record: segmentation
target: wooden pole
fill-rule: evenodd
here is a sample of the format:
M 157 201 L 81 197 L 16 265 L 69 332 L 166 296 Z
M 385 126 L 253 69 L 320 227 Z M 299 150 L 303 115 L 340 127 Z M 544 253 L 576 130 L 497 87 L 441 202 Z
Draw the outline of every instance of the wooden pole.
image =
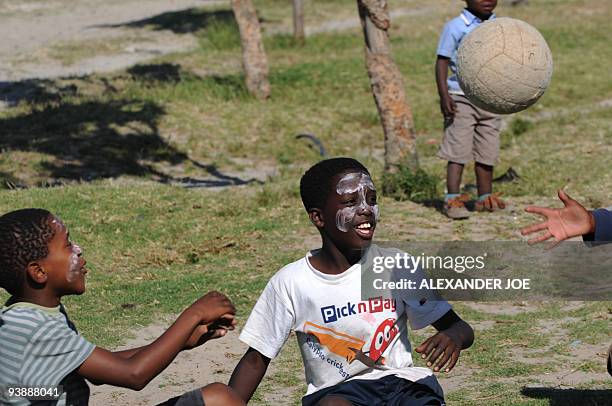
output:
M 231 0 L 233 10 L 239 28 L 242 48 L 243 64 L 245 72 L 246 82 L 246 86 L 250 93 L 261 99 L 265 99 L 269 97 L 271 91 L 268 76 L 268 65 L 261 34 L 261 28 L 254 4 L 252 0 Z
M 414 170 L 418 168 L 418 158 L 416 146 L 416 140 L 411 109 L 407 99 L 402 76 L 392 57 L 388 32 L 390 25 L 390 19 L 386 0 L 357 0 L 358 8 L 363 30 L 365 42 L 366 65 L 374 98 L 383 127 L 385 143 L 385 172 L 394 173 L 401 167 L 405 166 Z
M 299 43 L 303 43 L 305 39 L 304 16 L 304 0 L 293 0 L 293 13 L 294 35 L 294 39 Z

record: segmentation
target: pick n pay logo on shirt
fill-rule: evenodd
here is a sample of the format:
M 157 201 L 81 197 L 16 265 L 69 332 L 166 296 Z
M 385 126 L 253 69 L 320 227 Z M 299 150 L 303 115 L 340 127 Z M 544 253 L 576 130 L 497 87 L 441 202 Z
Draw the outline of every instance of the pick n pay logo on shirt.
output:
M 395 299 L 382 299 L 382 297 L 375 298 L 371 298 L 366 301 L 356 303 L 347 302 L 346 305 L 340 306 L 333 305 L 325 306 L 320 308 L 324 323 L 329 323 L 334 322 L 341 318 L 362 313 L 378 313 L 386 310 L 395 311 L 396 307 Z

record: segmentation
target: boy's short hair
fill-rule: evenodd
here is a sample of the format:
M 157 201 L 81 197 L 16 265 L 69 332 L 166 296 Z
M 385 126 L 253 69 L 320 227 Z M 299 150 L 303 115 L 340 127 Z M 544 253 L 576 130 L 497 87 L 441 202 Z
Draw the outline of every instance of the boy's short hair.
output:
M 369 175 L 369 171 L 361 163 L 354 159 L 342 157 L 320 161 L 305 172 L 300 181 L 300 193 L 306 212 L 314 208 L 322 208 L 326 202 L 332 187 L 331 182 L 333 177 L 342 173 L 352 170 L 365 173 Z
M 48 211 L 43 209 L 23 209 L 11 212 L 0 217 L 0 286 L 6 290 L 12 295 L 19 293 L 25 281 L 25 271 L 30 262 L 46 258 L 48 254 L 48 243 L 54 237 L 55 231 L 51 225 L 52 214 Z

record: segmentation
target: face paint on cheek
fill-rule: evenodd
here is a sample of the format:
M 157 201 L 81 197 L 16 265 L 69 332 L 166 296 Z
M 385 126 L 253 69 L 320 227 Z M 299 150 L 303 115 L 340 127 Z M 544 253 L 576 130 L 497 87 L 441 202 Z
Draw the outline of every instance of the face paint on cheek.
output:
M 81 248 L 77 244 L 73 244 L 72 251 L 70 258 L 70 267 L 68 272 L 67 277 L 68 282 L 74 282 L 81 273 L 81 271 L 78 266 L 79 264 L 79 257 L 82 252 Z
M 350 223 L 352 222 L 357 211 L 357 207 L 347 207 L 337 211 L 336 216 L 336 225 L 339 230 L 343 232 L 348 232 L 350 228 Z
M 378 204 L 374 204 L 376 205 L 371 206 L 375 219 L 376 222 L 380 221 L 379 220 L 379 208 Z
M 364 210 L 368 208 L 373 212 L 376 221 L 378 221 L 379 215 L 378 205 L 368 205 L 366 197 L 366 189 L 376 190 L 370 177 L 364 173 L 350 173 L 344 176 L 337 184 L 336 191 L 338 195 L 348 194 L 357 192 L 358 196 L 358 200 L 354 206 L 344 208 L 337 211 L 336 216 L 336 224 L 338 229 L 343 232 L 348 232 L 352 228 L 351 224 L 356 214 L 359 209 Z

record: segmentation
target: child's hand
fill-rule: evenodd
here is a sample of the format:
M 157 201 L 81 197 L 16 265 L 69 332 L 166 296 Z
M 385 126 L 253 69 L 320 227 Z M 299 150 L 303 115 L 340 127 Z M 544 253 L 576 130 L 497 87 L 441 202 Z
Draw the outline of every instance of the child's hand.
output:
M 440 108 L 442 113 L 445 120 L 449 120 L 453 119 L 457 108 L 454 101 L 448 93 L 446 93 L 440 97 Z
M 415 348 L 415 351 L 422 354 L 421 356 L 423 359 L 427 358 L 427 366 L 432 367 L 435 372 L 443 370 L 448 373 L 453 369 L 457 362 L 461 351 L 461 340 L 459 336 L 455 336 L 455 333 L 451 330 L 444 330 L 425 340 L 422 344 Z
M 211 291 L 193 303 L 190 307 L 185 310 L 185 313 L 194 313 L 199 319 L 199 324 L 207 325 L 215 321 L 224 315 L 229 314 L 234 315 L 236 311 L 234 306 L 230 300 L 224 295 L 215 291 Z
M 188 350 L 197 347 L 209 340 L 223 337 L 229 331 L 234 329 L 236 325 L 236 321 L 233 314 L 224 314 L 217 320 L 211 323 L 198 325 L 194 330 L 182 349 Z
M 569 238 L 584 235 L 594 232 L 595 226 L 595 221 L 593 215 L 579 203 L 575 200 L 569 197 L 563 190 L 558 190 L 558 197 L 563 203 L 565 207 L 561 209 L 552 209 L 548 208 L 531 206 L 526 208 L 525 211 L 538 214 L 545 217 L 546 221 L 526 227 L 521 230 L 521 235 L 527 235 L 542 230 L 546 230 L 545 233 L 528 241 L 531 244 L 542 242 L 554 237 L 556 241 L 546 248 L 551 248 L 559 242 Z

